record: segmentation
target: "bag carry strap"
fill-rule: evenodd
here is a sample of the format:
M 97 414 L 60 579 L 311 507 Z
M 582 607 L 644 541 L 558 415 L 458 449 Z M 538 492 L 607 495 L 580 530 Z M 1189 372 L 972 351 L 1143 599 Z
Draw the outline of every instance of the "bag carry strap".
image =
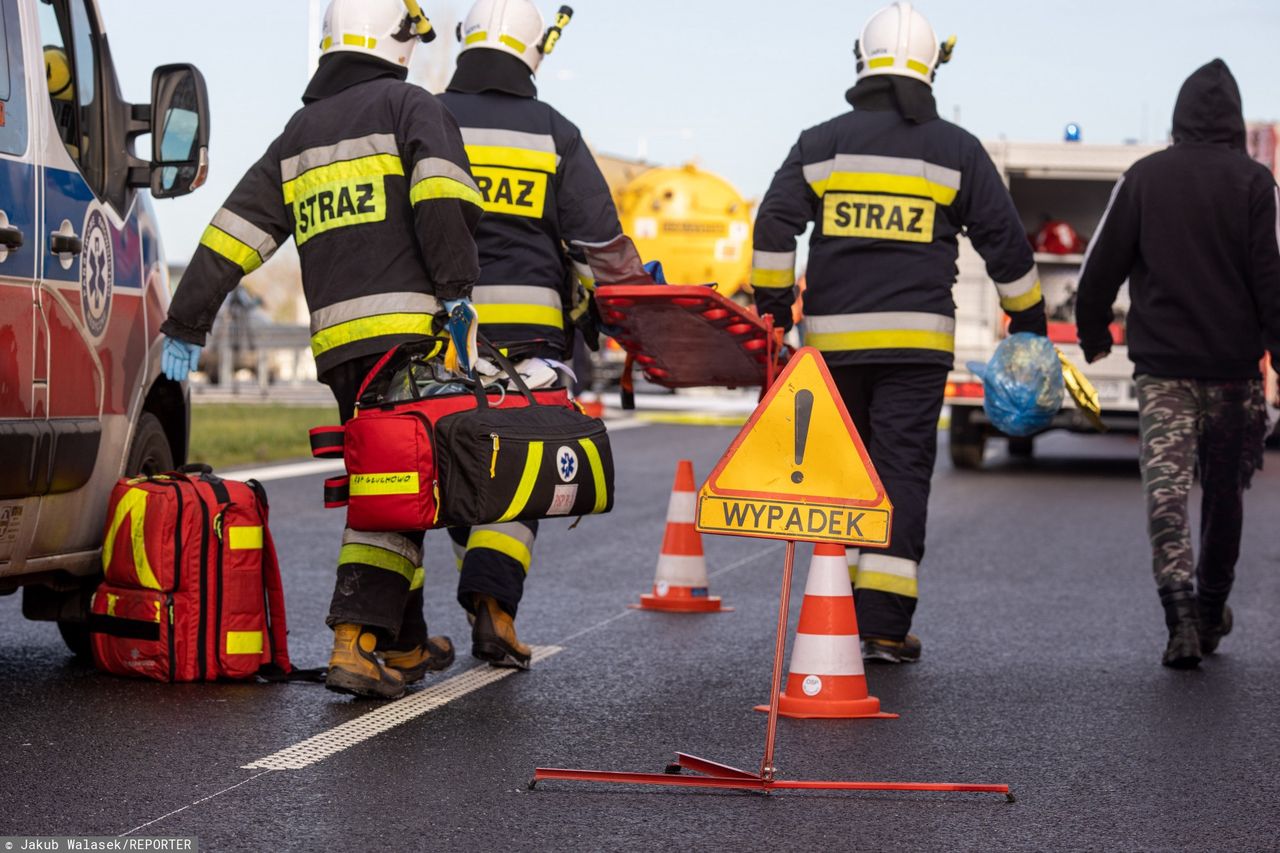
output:
M 295 669 L 289 658 L 287 639 L 287 624 L 282 580 L 277 555 L 269 525 L 269 506 L 263 486 L 257 480 L 249 480 L 246 484 L 254 491 L 259 500 L 259 516 L 263 526 L 263 557 L 262 564 L 264 596 L 268 626 L 267 634 L 272 661 L 259 669 L 259 676 L 269 682 L 292 681 L 323 681 L 326 671 L 322 669 Z
M 329 508 L 340 508 L 348 505 L 349 499 L 349 476 L 344 475 L 336 477 L 328 478 L 324 482 L 324 507 Z
M 526 399 L 531 407 L 541 405 L 527 385 L 508 357 L 489 341 L 481 335 L 479 339 L 480 346 L 498 365 L 515 385 L 517 389 Z M 488 408 L 488 394 L 482 383 L 477 381 L 475 391 L 480 408 Z
M 309 429 L 309 439 L 313 457 L 320 458 L 340 458 L 344 457 L 345 435 L 345 426 L 321 426 Z

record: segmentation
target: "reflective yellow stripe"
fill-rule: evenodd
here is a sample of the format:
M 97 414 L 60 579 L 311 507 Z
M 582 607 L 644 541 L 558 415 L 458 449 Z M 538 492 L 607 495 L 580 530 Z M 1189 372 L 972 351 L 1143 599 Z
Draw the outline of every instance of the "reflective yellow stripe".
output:
M 527 169 L 546 172 L 552 174 L 556 173 L 557 155 L 553 152 L 506 146 L 480 145 L 465 145 L 466 151 L 471 165 L 488 165 Z
M 499 39 L 500 42 L 510 47 L 519 53 L 524 53 L 527 48 L 524 43 L 507 34 L 502 34 Z
M 226 641 L 226 653 L 233 655 L 261 655 L 264 647 L 264 639 L 262 631 L 228 631 Z
M 349 480 L 349 493 L 350 497 L 413 494 L 419 493 L 419 474 L 415 471 L 409 472 L 393 472 L 369 474 L 352 474 Z
M 1042 299 L 1042 286 L 1038 280 L 1032 289 L 1023 294 L 1013 297 L 1005 297 L 1000 299 L 1000 304 L 1003 310 L 1010 312 L 1022 311 L 1032 307 Z
M 410 197 L 411 204 L 416 204 L 423 201 L 437 199 L 459 199 L 477 206 L 481 206 L 482 198 L 477 190 L 451 178 L 443 177 L 429 177 L 418 182 L 411 188 Z
M 115 548 L 116 538 L 120 528 L 126 518 L 130 518 L 131 534 L 131 551 L 133 566 L 140 586 L 144 588 L 160 590 L 161 586 L 149 563 L 145 545 L 145 516 L 148 493 L 139 487 L 127 490 L 118 503 L 106 536 L 102 553 L 104 572 L 108 567 Z
M 365 47 L 371 50 L 375 48 L 377 41 L 375 38 L 354 34 L 343 34 L 343 45 Z
M 590 462 L 595 491 L 595 501 L 592 512 L 599 513 L 605 509 L 608 497 L 606 487 L 602 462 L 599 452 L 595 444 L 589 439 L 584 438 L 579 442 Z
M 238 526 L 229 528 L 228 537 L 229 546 L 231 550 L 262 550 L 264 541 L 264 534 L 262 526 Z
M 915 71 L 922 75 L 926 75 L 930 73 L 929 67 L 925 64 L 912 59 L 907 59 L 906 64 L 908 69 Z
M 788 288 L 795 284 L 794 269 L 765 269 L 753 268 L 751 272 L 751 283 L 753 287 L 768 288 Z
M 892 66 L 895 61 L 893 57 L 880 57 L 869 60 L 868 64 L 869 68 L 879 68 Z
M 487 31 L 478 31 L 467 36 L 464 43 L 469 46 L 477 42 L 487 40 Z
M 514 497 L 509 507 L 497 521 L 499 523 L 510 521 L 516 517 L 526 506 L 534 488 L 541 463 L 543 451 L 543 441 L 532 441 L 529 445 L 525 466 Z
M 423 567 L 417 567 L 414 572 L 413 576 L 410 583 L 410 591 L 420 589 L 424 586 L 425 574 Z
M 157 623 L 161 622 L 161 611 L 162 605 L 160 600 L 153 601 L 154 609 L 153 620 Z
M 411 584 L 419 568 L 402 555 L 370 545 L 352 543 L 341 546 L 339 564 L 362 564 L 394 572 L 403 576 Z
M 531 552 L 528 546 L 511 536 L 491 529 L 485 529 L 472 532 L 467 541 L 467 551 L 478 548 L 485 548 L 499 552 L 519 563 L 523 570 L 527 573 L 531 563 Z
M 563 328 L 564 320 L 562 310 L 549 306 L 508 304 L 485 304 L 474 304 L 481 325 L 505 324 L 550 326 L 556 328 Z
M 918 598 L 918 581 L 914 578 L 907 578 L 895 575 L 871 571 L 863 569 L 858 572 L 855 583 L 856 589 L 865 589 L 891 593 L 912 598 Z
M 313 335 L 311 344 L 313 355 L 317 357 L 337 347 L 371 338 L 398 334 L 431 335 L 431 315 L 416 313 L 394 313 L 357 319 L 323 329 Z
M 403 164 L 399 156 L 388 154 L 376 154 L 316 167 L 281 185 L 285 204 L 292 204 L 297 198 L 307 195 L 312 191 L 330 184 L 365 178 L 372 178 L 390 175 L 404 175 Z
M 842 191 L 883 193 L 930 198 L 939 204 L 948 205 L 954 203 L 958 190 L 919 176 L 864 172 L 832 172 L 829 177 L 810 183 L 814 191 L 820 197 L 827 192 Z
M 954 352 L 954 335 L 949 333 L 914 330 L 885 330 L 881 331 L 814 333 L 805 335 L 805 344 L 823 351 L 842 351 L 888 349 L 921 349 Z
M 200 244 L 239 267 L 247 274 L 255 270 L 262 265 L 263 260 L 258 251 L 214 226 L 210 225 L 206 229 L 201 237 Z
M 112 616 L 116 616 L 115 607 L 118 600 L 119 596 L 115 594 L 107 593 L 107 615 Z

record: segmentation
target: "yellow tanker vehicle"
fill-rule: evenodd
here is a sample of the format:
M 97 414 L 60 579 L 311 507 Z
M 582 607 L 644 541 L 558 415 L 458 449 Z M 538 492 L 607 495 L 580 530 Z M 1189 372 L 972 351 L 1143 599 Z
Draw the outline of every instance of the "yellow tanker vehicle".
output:
M 624 231 L 633 239 L 643 260 L 662 260 L 667 281 L 672 284 L 698 284 L 716 282 L 720 293 L 730 297 L 748 284 L 751 259 L 751 205 L 727 181 L 690 163 L 682 167 L 651 167 L 612 189 Z

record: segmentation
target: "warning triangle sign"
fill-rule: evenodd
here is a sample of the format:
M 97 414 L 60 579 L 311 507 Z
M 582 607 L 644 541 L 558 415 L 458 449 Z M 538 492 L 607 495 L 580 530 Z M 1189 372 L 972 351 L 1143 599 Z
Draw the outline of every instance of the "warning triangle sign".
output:
M 819 351 L 806 347 L 795 354 L 701 488 L 696 526 L 702 531 L 771 538 L 884 546 L 888 544 L 892 507 Z

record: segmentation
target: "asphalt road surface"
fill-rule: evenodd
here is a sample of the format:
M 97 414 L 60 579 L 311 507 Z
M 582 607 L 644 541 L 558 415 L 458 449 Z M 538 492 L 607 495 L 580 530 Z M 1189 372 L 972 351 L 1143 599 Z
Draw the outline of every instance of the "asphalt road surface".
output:
M 0 601 L 0 834 L 197 835 L 203 850 L 793 850 L 1272 850 L 1280 848 L 1280 623 L 1274 615 L 1280 598 L 1280 456 L 1251 491 L 1234 607 L 1237 629 L 1198 672 L 1173 672 L 1158 665 L 1165 631 L 1150 575 L 1134 439 L 1049 436 L 1029 463 L 994 454 L 983 473 L 958 472 L 939 461 L 916 629 L 924 640 L 925 660 L 915 667 L 870 669 L 871 688 L 897 720 L 781 721 L 776 763 L 785 777 L 898 781 L 1008 782 L 1018 801 L 991 794 L 759 793 L 547 782 L 526 790 L 535 766 L 661 771 L 677 749 L 754 770 L 759 765 L 766 720 L 750 708 L 767 697 L 782 558 L 781 545 L 758 540 L 706 537 L 712 590 L 737 609 L 713 616 L 658 615 L 626 609 L 651 583 L 675 461 L 684 455 L 703 477 L 734 435 L 730 428 L 654 425 L 615 433 L 619 506 L 611 516 L 544 524 L 519 621 L 521 636 L 548 654 L 531 671 L 497 679 L 469 658 L 468 628 L 454 597 L 454 567 L 443 534 L 428 536 L 428 619 L 433 632 L 451 634 L 463 649 L 456 664 L 393 707 L 332 695 L 317 685 L 163 685 L 104 676 L 70 660 L 51 624 L 24 622 L 16 595 Z M 342 517 L 322 508 L 320 476 L 271 481 L 274 529 L 284 568 L 295 662 L 323 665 L 331 635 L 323 626 Z M 802 547 L 793 606 L 798 611 L 809 549 Z

